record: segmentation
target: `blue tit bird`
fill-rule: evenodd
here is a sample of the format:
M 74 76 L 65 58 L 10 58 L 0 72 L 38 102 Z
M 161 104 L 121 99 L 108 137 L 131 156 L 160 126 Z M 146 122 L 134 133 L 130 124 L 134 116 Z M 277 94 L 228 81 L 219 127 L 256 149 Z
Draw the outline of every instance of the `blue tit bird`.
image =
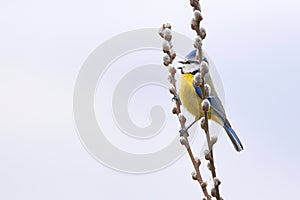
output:
M 194 84 L 194 75 L 200 72 L 200 64 L 196 57 L 197 55 L 197 50 L 195 49 L 187 55 L 184 61 L 179 61 L 184 65 L 178 69 L 181 69 L 181 73 L 180 98 L 183 105 L 195 118 L 195 121 L 199 120 L 202 117 L 204 117 L 204 113 L 201 108 L 202 98 L 204 93 L 199 86 Z M 211 90 L 209 95 L 207 98 L 211 105 L 211 107 L 208 113 L 208 118 L 216 122 L 222 126 L 228 135 L 235 149 L 239 152 L 243 150 L 243 146 L 240 140 L 232 128 L 226 116 L 224 108 L 220 99 L 218 96 L 212 80 L 210 74 L 206 73 L 204 78 L 206 83 L 210 86 Z M 202 62 L 206 62 L 209 67 L 208 60 L 204 57 Z M 191 123 L 194 124 L 195 122 Z

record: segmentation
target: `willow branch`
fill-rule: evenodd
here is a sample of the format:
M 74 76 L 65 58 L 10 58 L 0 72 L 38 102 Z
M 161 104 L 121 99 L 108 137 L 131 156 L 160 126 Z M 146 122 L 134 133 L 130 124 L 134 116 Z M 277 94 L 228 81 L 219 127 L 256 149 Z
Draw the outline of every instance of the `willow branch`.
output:
M 211 200 L 211 196 L 209 194 L 207 190 L 207 183 L 203 181 L 203 179 L 200 172 L 200 168 L 201 162 L 199 158 L 195 157 L 194 156 L 190 147 L 187 136 L 185 135 L 183 136 L 182 136 L 180 140 L 181 144 L 185 146 L 189 155 L 190 158 L 193 164 L 195 171 L 196 172 L 192 173 L 192 178 L 198 182 L 203 192 L 203 193 L 207 200 Z

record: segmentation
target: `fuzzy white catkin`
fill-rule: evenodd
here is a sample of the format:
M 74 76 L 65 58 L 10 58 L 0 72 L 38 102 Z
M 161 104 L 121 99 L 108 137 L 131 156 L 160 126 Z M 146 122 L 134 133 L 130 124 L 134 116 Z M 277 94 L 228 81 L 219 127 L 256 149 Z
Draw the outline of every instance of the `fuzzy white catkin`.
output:
M 200 72 L 202 76 L 203 76 L 209 72 L 209 68 L 207 62 L 203 61 L 200 63 Z
M 171 23 L 168 22 L 164 24 L 164 28 L 172 29 L 171 28 Z
M 207 97 L 210 96 L 211 92 L 211 88 L 209 84 L 205 84 L 204 87 L 205 94 Z
M 161 26 L 158 30 L 158 34 L 163 38 L 164 38 L 164 28 L 162 27 Z
M 201 163 L 200 159 L 198 157 L 194 157 L 194 158 L 196 162 L 196 163 L 200 165 Z
M 211 169 L 211 163 L 209 163 L 211 162 L 207 163 L 207 167 L 210 171 Z
M 172 37 L 172 33 L 170 29 L 168 28 L 166 28 L 164 32 L 164 39 L 168 41 L 171 41 Z
M 204 117 L 203 116 L 200 120 L 200 125 L 202 129 L 205 129 L 206 127 L 206 121 Z
M 202 16 L 200 11 L 199 10 L 195 10 L 194 13 L 194 17 L 196 21 L 200 22 L 202 20 Z
M 192 18 L 191 22 L 191 26 L 195 27 L 199 25 L 198 24 L 196 20 L 194 19 L 196 18 Z
M 174 51 L 172 51 L 171 56 L 173 59 L 176 57 L 176 52 Z
M 170 52 L 172 50 L 173 46 L 172 41 L 169 41 L 170 48 Z
M 173 49 L 170 49 L 170 52 L 169 50 L 171 57 L 174 57 L 175 59 L 176 53 Z
M 202 75 L 200 73 L 196 73 L 194 77 L 194 79 L 195 83 L 200 84 L 202 83 Z
M 187 140 L 185 139 L 187 138 L 181 137 L 180 138 L 180 143 L 186 147 L 187 149 L 189 146 L 189 144 Z
M 176 69 L 173 65 L 169 65 L 169 73 L 173 75 L 175 74 L 177 70 Z
M 209 112 L 210 107 L 210 103 L 208 99 L 204 99 L 206 100 L 203 100 L 201 104 L 202 108 L 202 110 L 207 112 L 208 110 Z
M 213 180 L 214 182 L 214 186 L 218 186 L 222 183 L 221 182 L 216 176 Z
M 202 39 L 198 36 L 197 36 L 194 41 L 194 47 L 198 49 L 201 49 L 202 45 Z
M 206 36 L 206 32 L 205 28 L 201 27 L 200 30 L 200 36 L 201 38 L 205 36 Z
M 194 171 L 190 174 L 194 177 L 198 176 L 196 175 L 198 174 Z
M 167 41 L 163 41 L 162 47 L 164 51 L 169 51 L 171 47 L 170 43 Z
M 186 122 L 186 118 L 181 112 L 178 116 L 180 122 L 184 124 Z
M 216 197 L 217 193 L 215 188 L 212 188 L 211 191 L 211 195 L 214 197 Z
M 166 52 L 163 57 L 163 62 L 166 63 L 170 63 L 171 62 L 171 58 L 170 57 Z
M 217 142 L 218 138 L 214 136 L 212 137 L 211 138 L 211 145 L 213 145 Z
M 210 154 L 210 151 L 206 149 L 204 152 L 204 154 L 205 156 Z
M 207 182 L 202 182 L 201 185 L 201 187 L 206 188 L 207 186 Z

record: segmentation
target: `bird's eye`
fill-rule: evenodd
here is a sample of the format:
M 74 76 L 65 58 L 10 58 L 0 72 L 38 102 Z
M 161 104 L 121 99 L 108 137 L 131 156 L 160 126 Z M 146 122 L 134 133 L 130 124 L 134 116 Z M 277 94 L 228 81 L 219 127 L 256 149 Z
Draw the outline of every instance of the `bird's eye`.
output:
M 190 61 L 186 61 L 185 64 L 191 64 Z

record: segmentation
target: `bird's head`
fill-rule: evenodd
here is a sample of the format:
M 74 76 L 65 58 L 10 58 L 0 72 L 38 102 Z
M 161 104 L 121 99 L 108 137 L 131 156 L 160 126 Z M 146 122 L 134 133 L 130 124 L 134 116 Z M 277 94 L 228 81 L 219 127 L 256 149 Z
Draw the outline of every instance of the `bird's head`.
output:
M 183 64 L 183 66 L 177 68 L 180 69 L 181 69 L 181 73 L 184 74 L 195 74 L 200 71 L 199 70 L 200 65 L 199 61 L 196 56 L 197 56 L 197 50 L 195 49 L 188 54 L 183 61 L 179 61 L 179 63 Z M 207 59 L 205 58 L 204 57 L 203 61 L 207 62 Z

